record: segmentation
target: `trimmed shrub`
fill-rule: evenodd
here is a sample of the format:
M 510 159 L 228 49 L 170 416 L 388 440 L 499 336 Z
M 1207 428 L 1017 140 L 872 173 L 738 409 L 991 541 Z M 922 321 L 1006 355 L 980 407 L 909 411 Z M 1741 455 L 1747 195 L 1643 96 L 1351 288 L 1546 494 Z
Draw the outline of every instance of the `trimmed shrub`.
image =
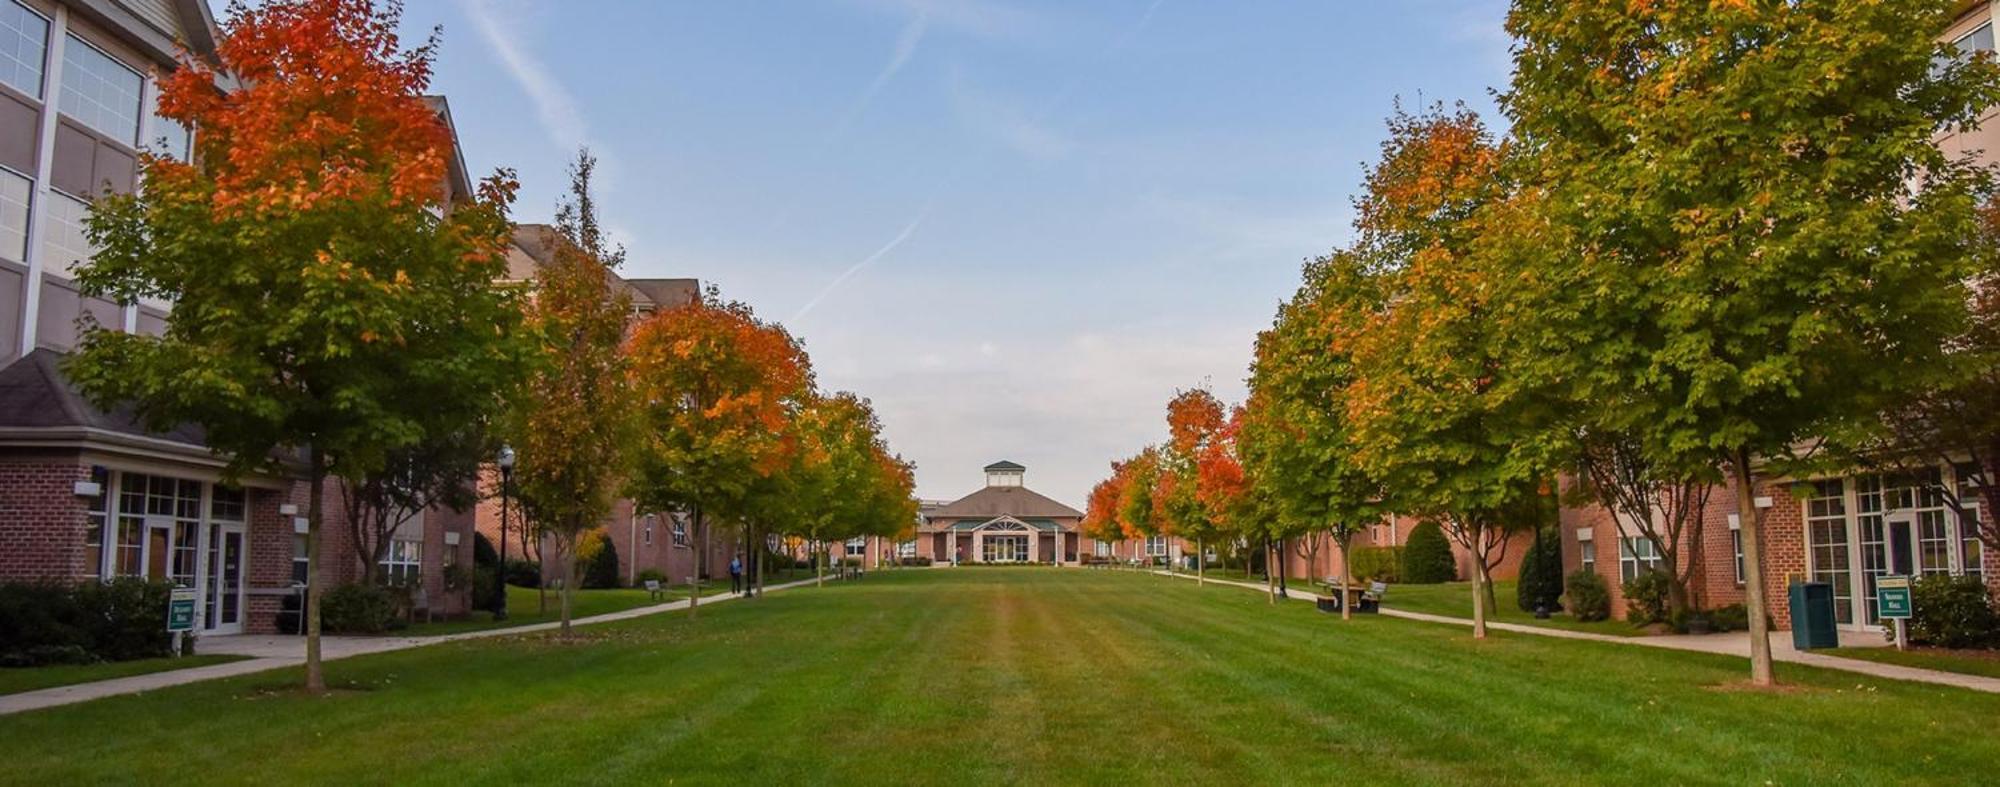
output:
M 1392 583 L 1400 581 L 1404 551 L 1402 547 L 1367 546 L 1354 548 L 1350 561 L 1354 579 L 1359 582 L 1380 581 Z
M 491 567 L 498 564 L 499 560 L 497 552 L 491 541 L 483 534 L 475 531 L 474 546 L 474 565 L 479 566 Z
M 1436 523 L 1426 521 L 1419 524 L 1410 534 L 1403 548 L 1401 581 L 1410 584 L 1435 584 L 1457 580 L 1457 564 L 1449 543 L 1441 529 Z
M 1744 630 L 1748 630 L 1748 612 L 1744 604 L 1738 603 L 1717 608 L 1708 613 L 1711 631 L 1717 633 Z
M 329 633 L 373 634 L 385 632 L 397 623 L 398 600 L 389 588 L 358 583 L 339 586 L 327 591 L 321 600 L 321 626 Z
M 1908 635 L 1912 642 L 1947 648 L 1972 648 L 2000 645 L 2000 611 L 1995 610 L 1993 600 L 1979 579 L 1971 577 L 1928 576 L 1917 580 L 1912 587 L 1913 616 L 1908 625 Z
M 165 617 L 172 584 L 127 577 L 104 582 L 20 584 L 0 584 L 0 666 L 17 667 L 61 663 L 86 663 L 138 659 L 172 655 L 172 637 L 165 630 Z
M 1566 582 L 1567 608 L 1576 619 L 1587 622 L 1606 620 L 1610 612 L 1610 599 L 1607 583 L 1593 571 L 1580 570 L 1568 575 Z
M 621 586 L 618 557 L 611 539 L 601 534 L 592 534 L 589 538 L 596 542 L 596 548 L 590 551 L 584 560 L 580 587 L 586 589 L 616 588 Z
M 1630 581 L 1623 584 L 1622 589 L 1627 602 L 1627 620 L 1635 625 L 1644 625 L 1667 620 L 1671 582 L 1667 575 L 1659 571 L 1644 571 Z
M 1561 611 L 1560 598 L 1563 592 L 1563 580 L 1560 532 L 1557 528 L 1544 528 L 1524 555 L 1519 571 L 1517 587 L 1517 604 L 1522 611 L 1534 612 L 1538 606 L 1544 606 L 1551 612 Z
M 537 561 L 525 560 L 509 560 L 506 567 L 505 575 L 507 584 L 520 587 L 531 588 L 538 588 L 541 584 L 541 567 Z
M 933 565 L 933 559 L 928 557 L 918 556 L 900 558 L 898 562 L 900 566 L 913 567 L 926 567 Z M 1094 557 L 1087 557 L 1086 562 L 1095 559 Z

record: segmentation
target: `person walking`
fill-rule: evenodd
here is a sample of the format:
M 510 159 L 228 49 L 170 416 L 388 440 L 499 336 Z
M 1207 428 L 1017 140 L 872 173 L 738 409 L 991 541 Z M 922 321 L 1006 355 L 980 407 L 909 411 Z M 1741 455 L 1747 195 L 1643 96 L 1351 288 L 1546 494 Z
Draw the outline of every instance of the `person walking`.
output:
M 728 566 L 732 584 L 732 593 L 741 594 L 743 590 L 743 567 L 741 555 L 733 556 Z

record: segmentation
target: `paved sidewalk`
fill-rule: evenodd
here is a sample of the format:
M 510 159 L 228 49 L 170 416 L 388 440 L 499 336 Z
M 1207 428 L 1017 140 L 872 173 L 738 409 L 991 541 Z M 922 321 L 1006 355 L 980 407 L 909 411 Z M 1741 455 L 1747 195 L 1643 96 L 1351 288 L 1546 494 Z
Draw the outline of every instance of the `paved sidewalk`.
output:
M 1771 642 L 1774 660 L 1879 677 L 1957 687 L 1991 693 L 2000 693 L 2000 678 L 1961 674 L 1846 658 L 1795 649 L 1787 637 L 1774 636 Z M 1488 629 L 1541 636 L 1735 656 L 1749 658 L 1749 638 L 1747 633 L 1626 637 L 1493 621 L 1488 621 Z M 1380 610 L 1382 616 L 1427 622 L 1470 626 L 1472 621 L 1464 618 L 1403 611 L 1385 607 Z M 1209 578 L 1207 583 L 1230 585 L 1267 593 L 1265 585 L 1238 581 Z M 1289 599 L 1311 602 L 1316 598 L 1314 593 L 1293 587 L 1288 594 Z M 1844 635 L 1842 645 L 1879 645 L 1879 638 L 1855 637 L 1851 643 Z M 1174 573 L 1175 578 L 1195 579 L 1192 574 Z
M 301 665 L 305 661 L 303 636 L 239 635 L 208 638 L 197 643 L 199 652 L 243 655 L 251 658 L 232 662 L 51 688 L 0 696 L 0 716 L 203 681 Z M 330 661 L 362 655 L 408 649 L 449 642 L 558 630 L 559 621 L 424 637 L 368 637 L 322 636 L 322 661 Z M 687 609 L 690 600 L 682 600 L 574 619 L 571 625 L 584 625 L 632 619 Z M 702 607 L 745 597 L 735 593 L 702 597 Z M 778 591 L 815 583 L 814 578 L 765 587 L 766 591 Z

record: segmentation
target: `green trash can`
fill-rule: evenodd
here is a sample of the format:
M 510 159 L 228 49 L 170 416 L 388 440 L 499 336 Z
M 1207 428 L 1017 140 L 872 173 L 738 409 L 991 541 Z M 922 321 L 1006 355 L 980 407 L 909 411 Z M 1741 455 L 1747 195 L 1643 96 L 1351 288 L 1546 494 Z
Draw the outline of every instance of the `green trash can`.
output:
M 1839 647 L 1833 587 L 1829 582 L 1801 582 L 1789 585 L 1789 607 L 1795 649 L 1803 650 Z

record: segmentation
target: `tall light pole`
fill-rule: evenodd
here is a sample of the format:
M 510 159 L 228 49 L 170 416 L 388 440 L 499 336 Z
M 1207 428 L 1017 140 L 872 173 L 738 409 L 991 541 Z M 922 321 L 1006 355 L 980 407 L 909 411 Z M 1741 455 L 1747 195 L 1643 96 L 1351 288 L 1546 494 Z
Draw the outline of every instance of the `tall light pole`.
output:
M 495 460 L 502 478 L 501 491 L 502 507 L 500 529 L 499 563 L 496 573 L 496 590 L 493 602 L 493 619 L 499 621 L 507 619 L 507 531 L 511 478 L 515 462 L 515 453 L 510 446 L 502 445 Z

